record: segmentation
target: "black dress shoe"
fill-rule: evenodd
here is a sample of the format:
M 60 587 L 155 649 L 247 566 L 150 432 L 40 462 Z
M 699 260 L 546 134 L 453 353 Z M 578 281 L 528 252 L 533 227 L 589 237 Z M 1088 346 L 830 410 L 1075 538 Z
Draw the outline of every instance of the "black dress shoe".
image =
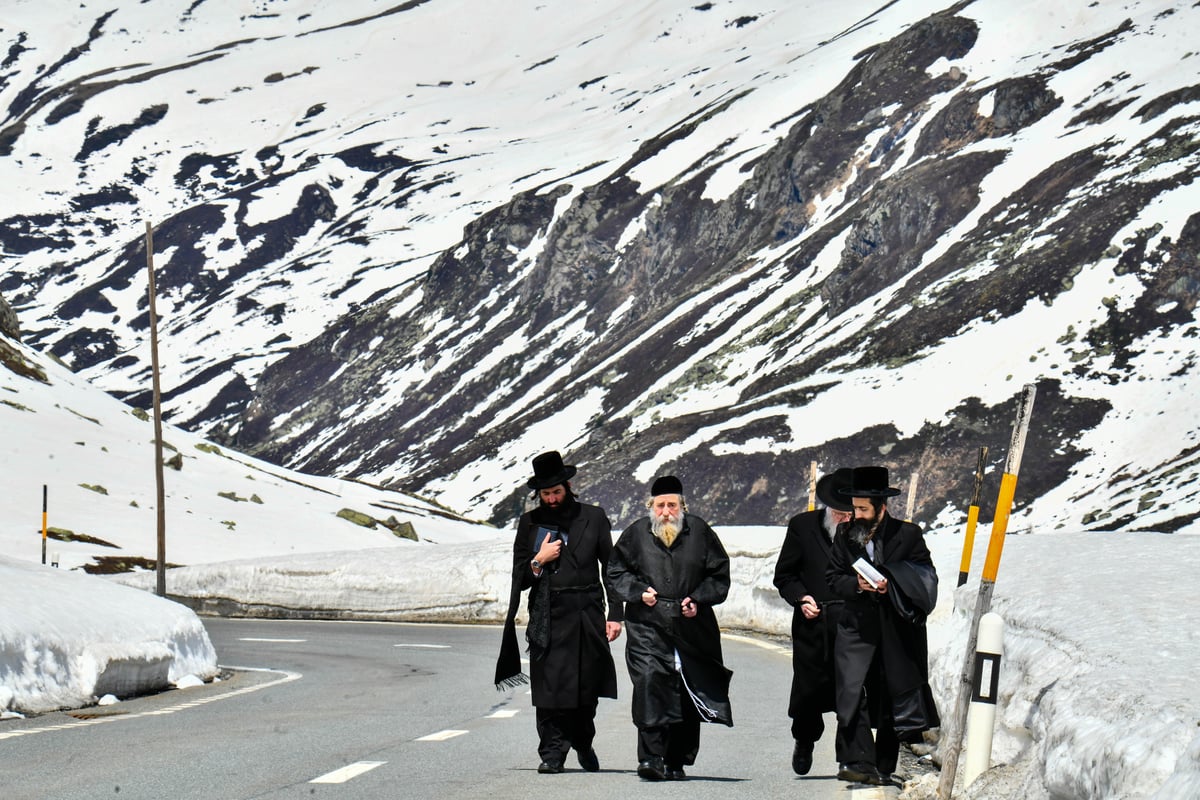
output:
M 598 772 L 600 768 L 598 757 L 593 748 L 589 747 L 586 751 L 582 750 L 577 750 L 578 761 L 581 768 L 588 772 Z
M 882 777 L 874 765 L 867 762 L 853 762 L 841 765 L 837 774 L 837 780 L 874 785 L 884 785 Z
M 538 766 L 537 771 L 542 774 L 555 774 L 563 772 L 563 766 L 560 762 L 542 761 Z
M 669 781 L 682 781 L 687 780 L 687 776 L 682 766 L 667 766 L 665 770 L 665 779 Z
M 793 770 L 797 775 L 807 775 L 811 769 L 813 761 L 814 742 L 804 742 L 797 740 L 795 744 L 791 762 Z
M 652 757 L 639 763 L 637 773 L 642 779 L 652 781 L 660 781 L 666 779 L 666 773 L 662 757 Z

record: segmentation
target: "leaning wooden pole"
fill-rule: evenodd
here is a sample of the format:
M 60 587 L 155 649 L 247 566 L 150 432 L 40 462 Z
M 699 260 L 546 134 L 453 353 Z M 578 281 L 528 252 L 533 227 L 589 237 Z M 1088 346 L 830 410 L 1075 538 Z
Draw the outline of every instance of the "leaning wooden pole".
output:
M 982 488 L 988 450 L 987 446 L 980 447 L 971 503 L 968 510 L 968 517 L 960 564 L 960 568 L 957 585 L 961 586 L 965 584 L 968 578 L 974 545 L 975 534 L 980 508 L 979 504 Z
M 145 246 L 149 280 L 149 320 L 151 353 L 155 459 L 157 526 L 156 593 L 160 596 L 166 596 L 165 570 L 166 558 L 165 549 L 165 494 L 161 405 L 155 274 L 153 260 L 153 237 L 151 223 L 146 221 Z
M 944 743 L 939 747 L 942 759 L 941 771 L 937 793 L 940 800 L 949 800 L 952 795 L 969 704 L 980 620 L 990 609 L 1019 470 L 1028 431 L 1036 390 L 1034 384 L 1027 384 L 1022 395 L 1006 461 L 979 591 L 968 630 L 968 637 L 954 711 L 943 731 Z

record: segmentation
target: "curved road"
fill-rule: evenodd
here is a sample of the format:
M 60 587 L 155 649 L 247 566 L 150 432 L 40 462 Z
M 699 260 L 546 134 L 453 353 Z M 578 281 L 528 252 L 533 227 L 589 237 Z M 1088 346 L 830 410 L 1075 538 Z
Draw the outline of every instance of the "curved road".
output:
M 726 663 L 735 671 L 731 692 L 736 727 L 704 726 L 698 760 L 685 783 L 647 784 L 636 777 L 636 732 L 629 717 L 629 684 L 623 661 L 623 638 L 615 645 L 621 699 L 601 701 L 596 745 L 602 771 L 594 775 L 581 772 L 572 756 L 563 775 L 538 775 L 533 712 L 526 687 L 498 694 L 490 683 L 500 636 L 499 627 L 211 619 L 204 620 L 226 673 L 224 681 L 101 707 L 0 722 L 0 782 L 5 800 L 138 800 L 332 798 L 485 798 L 504 800 L 557 794 L 585 800 L 649 793 L 666 798 L 798 798 L 860 800 L 898 797 L 898 790 L 856 787 L 834 780 L 831 715 L 810 776 L 796 777 L 790 770 L 791 742 L 785 708 L 791 668 L 788 649 L 764 640 L 725 636 Z

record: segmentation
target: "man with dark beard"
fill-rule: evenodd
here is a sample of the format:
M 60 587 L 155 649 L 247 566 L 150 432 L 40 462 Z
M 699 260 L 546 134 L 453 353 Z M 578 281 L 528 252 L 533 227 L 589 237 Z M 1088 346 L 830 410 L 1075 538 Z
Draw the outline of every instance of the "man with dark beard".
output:
M 609 573 L 619 597 L 625 601 L 626 660 L 633 687 L 632 718 L 638 729 L 638 775 L 645 780 L 685 780 L 684 765 L 694 765 L 699 746 L 701 722 L 716 722 L 733 726 L 728 691 L 731 673 L 723 664 L 719 629 L 713 607 L 725 601 L 730 585 L 730 561 L 717 535 L 702 518 L 686 513 L 682 483 L 673 475 L 654 480 L 649 501 L 650 516 L 636 521 L 620 535 L 609 562 Z
M 794 742 L 792 767 L 797 775 L 806 775 L 812 767 L 814 746 L 825 730 L 823 713 L 834 710 L 834 640 L 844 601 L 834 596 L 825 579 L 833 538 L 838 525 L 851 521 L 853 508 L 849 499 L 840 495 L 839 490 L 851 487 L 852 469 L 845 468 L 826 475 L 817 481 L 815 492 L 822 507 L 795 515 L 789 522 L 774 574 L 774 583 L 780 596 L 794 608 L 791 628 L 793 649 L 793 671 L 788 710 Z
M 897 764 L 900 741 L 918 742 L 923 731 L 940 724 L 928 682 L 928 663 L 925 619 L 936 603 L 937 575 L 920 527 L 900 521 L 888 515 L 886 499 L 900 493 L 889 485 L 886 467 L 873 466 L 854 468 L 850 487 L 839 492 L 852 500 L 854 521 L 840 526 L 833 545 L 826 577 L 832 592 L 845 601 L 835 644 L 837 743 L 840 780 L 887 786 Z M 873 742 L 871 727 L 878 728 Z
M 534 476 L 526 483 L 538 497 L 538 506 L 520 517 L 513 548 L 513 572 L 509 605 L 495 677 L 497 690 L 530 681 L 539 737 L 540 774 L 562 773 L 567 752 L 574 747 L 580 766 L 591 773 L 600 769 L 593 745 L 598 697 L 616 698 L 616 673 L 609 646 L 621 633 L 622 610 L 606 573 L 612 546 L 610 521 L 600 507 L 578 503 L 569 483 L 577 468 L 564 464 L 559 452 L 551 451 L 533 458 Z M 522 674 L 515 625 L 521 592 L 530 588 L 528 633 L 530 660 L 530 678 Z

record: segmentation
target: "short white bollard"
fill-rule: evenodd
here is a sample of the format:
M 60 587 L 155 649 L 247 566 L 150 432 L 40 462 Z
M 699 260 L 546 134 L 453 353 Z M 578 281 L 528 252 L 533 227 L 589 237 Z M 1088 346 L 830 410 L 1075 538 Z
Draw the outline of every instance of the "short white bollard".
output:
M 1000 614 L 989 612 L 980 618 L 972 683 L 972 697 L 968 712 L 965 749 L 964 776 L 964 786 L 969 786 L 990 764 L 1003 642 L 1004 621 Z

